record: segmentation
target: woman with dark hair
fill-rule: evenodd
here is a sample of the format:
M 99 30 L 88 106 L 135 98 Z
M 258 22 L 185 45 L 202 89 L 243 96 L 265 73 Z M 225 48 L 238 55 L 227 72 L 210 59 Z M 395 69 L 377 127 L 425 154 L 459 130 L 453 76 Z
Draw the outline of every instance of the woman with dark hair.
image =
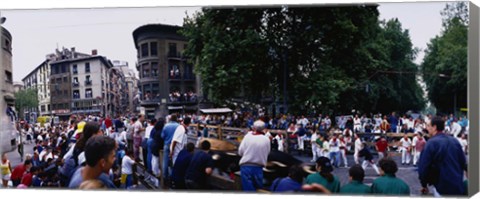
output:
M 315 184 L 313 183 L 319 184 L 323 186 L 333 193 L 338 193 L 340 190 L 340 182 L 338 178 L 331 173 L 333 171 L 333 167 L 329 158 L 323 157 L 321 157 L 317 159 L 316 164 L 316 168 L 318 172 L 308 175 L 306 179 L 306 184 Z
M 158 177 L 160 176 L 159 152 L 163 147 L 164 141 L 161 137 L 161 133 L 165 124 L 165 119 L 162 117 L 158 119 L 158 120 L 155 124 L 155 125 L 150 134 L 149 141 L 147 142 L 150 142 L 149 149 L 151 151 L 152 155 L 151 161 L 152 171 L 153 174 Z
M 379 161 L 380 168 L 380 172 L 382 176 L 374 180 L 371 189 L 372 193 L 382 194 L 387 195 L 410 195 L 410 187 L 402 180 L 396 177 L 395 174 L 398 170 L 397 163 L 396 165 L 395 161 L 389 158 L 385 158 Z

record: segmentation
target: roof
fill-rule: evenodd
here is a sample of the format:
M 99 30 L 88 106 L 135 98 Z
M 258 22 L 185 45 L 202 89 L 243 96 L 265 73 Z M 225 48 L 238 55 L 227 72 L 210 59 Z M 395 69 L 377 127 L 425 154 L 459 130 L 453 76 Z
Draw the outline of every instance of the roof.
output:
M 201 109 L 199 110 L 203 113 L 210 114 L 222 113 L 226 113 L 233 112 L 231 109 L 227 108 L 214 108 L 210 109 Z
M 148 24 L 139 27 L 133 31 L 132 36 L 133 34 L 134 43 L 136 48 L 138 48 L 137 44 L 140 39 L 140 41 L 142 40 L 150 38 L 154 38 L 169 39 L 174 40 L 187 41 L 187 39 L 179 33 L 177 32 L 183 28 L 180 26 L 169 25 L 163 24 Z
M 89 60 L 100 59 L 104 64 L 108 66 L 108 65 L 113 67 L 113 65 L 110 60 L 109 60 L 105 57 L 98 55 L 97 56 L 87 57 L 72 59 L 64 60 L 54 61 L 50 63 L 50 65 L 54 65 L 62 63 L 69 63 L 81 61 L 85 61 Z

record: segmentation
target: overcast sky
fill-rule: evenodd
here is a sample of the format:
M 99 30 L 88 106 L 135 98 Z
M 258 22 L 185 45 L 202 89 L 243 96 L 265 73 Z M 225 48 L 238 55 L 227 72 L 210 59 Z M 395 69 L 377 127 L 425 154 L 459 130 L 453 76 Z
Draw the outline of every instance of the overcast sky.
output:
M 91 53 L 91 49 L 97 49 L 99 54 L 111 60 L 120 60 L 129 62 L 130 68 L 134 69 L 136 60 L 136 52 L 132 36 L 132 32 L 140 26 L 152 23 L 161 23 L 175 25 L 182 25 L 186 12 L 190 15 L 200 8 L 198 7 L 162 7 L 160 8 L 116 8 L 94 9 L 59 9 L 37 10 L 3 10 L 0 14 L 8 19 L 4 25 L 9 30 L 13 37 L 13 76 L 15 81 L 19 81 L 46 59 L 45 55 L 54 52 L 58 45 L 59 49 L 63 47 L 68 48 L 75 47 L 77 52 Z M 445 3 L 429 2 L 419 3 L 380 3 L 379 9 L 380 13 L 380 19 L 398 18 L 404 29 L 408 29 L 414 46 L 422 49 L 415 63 L 421 63 L 423 56 L 423 51 L 426 47 L 427 42 L 441 32 L 441 18 L 440 11 L 445 7 Z

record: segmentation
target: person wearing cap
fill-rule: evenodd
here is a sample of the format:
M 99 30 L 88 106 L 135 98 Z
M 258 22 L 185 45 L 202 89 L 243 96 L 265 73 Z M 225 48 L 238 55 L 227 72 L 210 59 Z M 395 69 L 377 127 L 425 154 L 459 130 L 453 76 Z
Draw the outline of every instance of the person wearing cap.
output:
M 268 155 L 270 152 L 270 139 L 265 136 L 263 131 L 265 127 L 265 122 L 258 120 L 253 124 L 254 132 L 247 134 L 243 139 L 238 149 L 238 153 L 241 157 L 239 162 L 241 174 L 241 178 L 242 188 L 245 191 L 255 191 L 263 188 L 263 169 L 267 162 Z
M 390 195 L 410 195 L 410 187 L 402 180 L 396 177 L 395 174 L 398 170 L 398 168 L 394 160 L 389 158 L 385 158 L 379 161 L 380 168 L 380 172 L 382 177 L 380 177 L 374 180 L 372 185 L 371 190 L 373 194 Z
M 77 141 L 80 139 L 81 135 L 83 132 L 83 130 L 86 124 L 86 122 L 82 121 L 76 124 L 76 129 L 72 137 L 71 136 L 71 140 L 76 142 Z
M 345 194 L 370 194 L 371 192 L 371 188 L 363 183 L 364 178 L 365 176 L 365 172 L 363 168 L 359 165 L 353 165 L 349 170 L 349 183 L 345 185 L 340 189 L 340 193 Z
M 316 168 L 317 172 L 312 174 L 308 175 L 306 179 L 306 184 L 319 184 L 323 186 L 333 193 L 338 193 L 340 190 L 340 182 L 338 178 L 331 173 L 333 171 L 333 167 L 329 158 L 323 157 L 321 157 L 317 159 L 316 164 Z

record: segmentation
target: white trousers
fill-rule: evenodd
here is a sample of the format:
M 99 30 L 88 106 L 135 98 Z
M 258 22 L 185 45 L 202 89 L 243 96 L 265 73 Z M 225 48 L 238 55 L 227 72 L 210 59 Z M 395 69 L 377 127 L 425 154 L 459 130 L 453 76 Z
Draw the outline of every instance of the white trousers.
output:
M 354 158 L 355 164 L 359 164 L 359 151 L 354 150 L 356 151 L 354 153 Z
M 298 145 L 298 149 L 300 150 L 304 150 L 304 141 L 305 135 L 303 136 L 299 136 L 297 137 Z
M 312 143 L 312 152 L 313 156 L 312 157 L 312 161 L 316 161 L 318 157 L 319 158 L 320 157 L 319 148 L 316 144 Z
M 378 168 L 372 160 L 372 162 L 365 160 L 364 160 L 362 164 L 362 168 L 365 170 L 367 167 L 368 166 L 372 166 L 372 167 L 379 176 L 380 174 L 379 170 Z
M 378 160 L 380 160 L 384 158 L 385 156 L 385 152 L 378 152 L 378 156 L 379 156 Z
M 340 151 L 344 162 L 344 166 L 347 167 L 348 167 L 347 157 L 346 154 L 346 150 L 345 149 L 341 149 Z
M 151 162 L 152 167 L 152 171 L 155 176 L 159 177 L 161 176 L 161 172 L 159 162 L 159 157 L 154 155 L 152 155 Z
M 410 152 L 406 151 L 408 150 L 404 148 L 401 149 L 402 157 L 402 164 L 405 163 L 405 164 L 409 164 L 410 162 L 411 156 Z
M 419 151 L 415 151 L 414 154 L 413 161 L 413 163 L 415 166 L 418 161 L 421 154 L 421 152 Z

